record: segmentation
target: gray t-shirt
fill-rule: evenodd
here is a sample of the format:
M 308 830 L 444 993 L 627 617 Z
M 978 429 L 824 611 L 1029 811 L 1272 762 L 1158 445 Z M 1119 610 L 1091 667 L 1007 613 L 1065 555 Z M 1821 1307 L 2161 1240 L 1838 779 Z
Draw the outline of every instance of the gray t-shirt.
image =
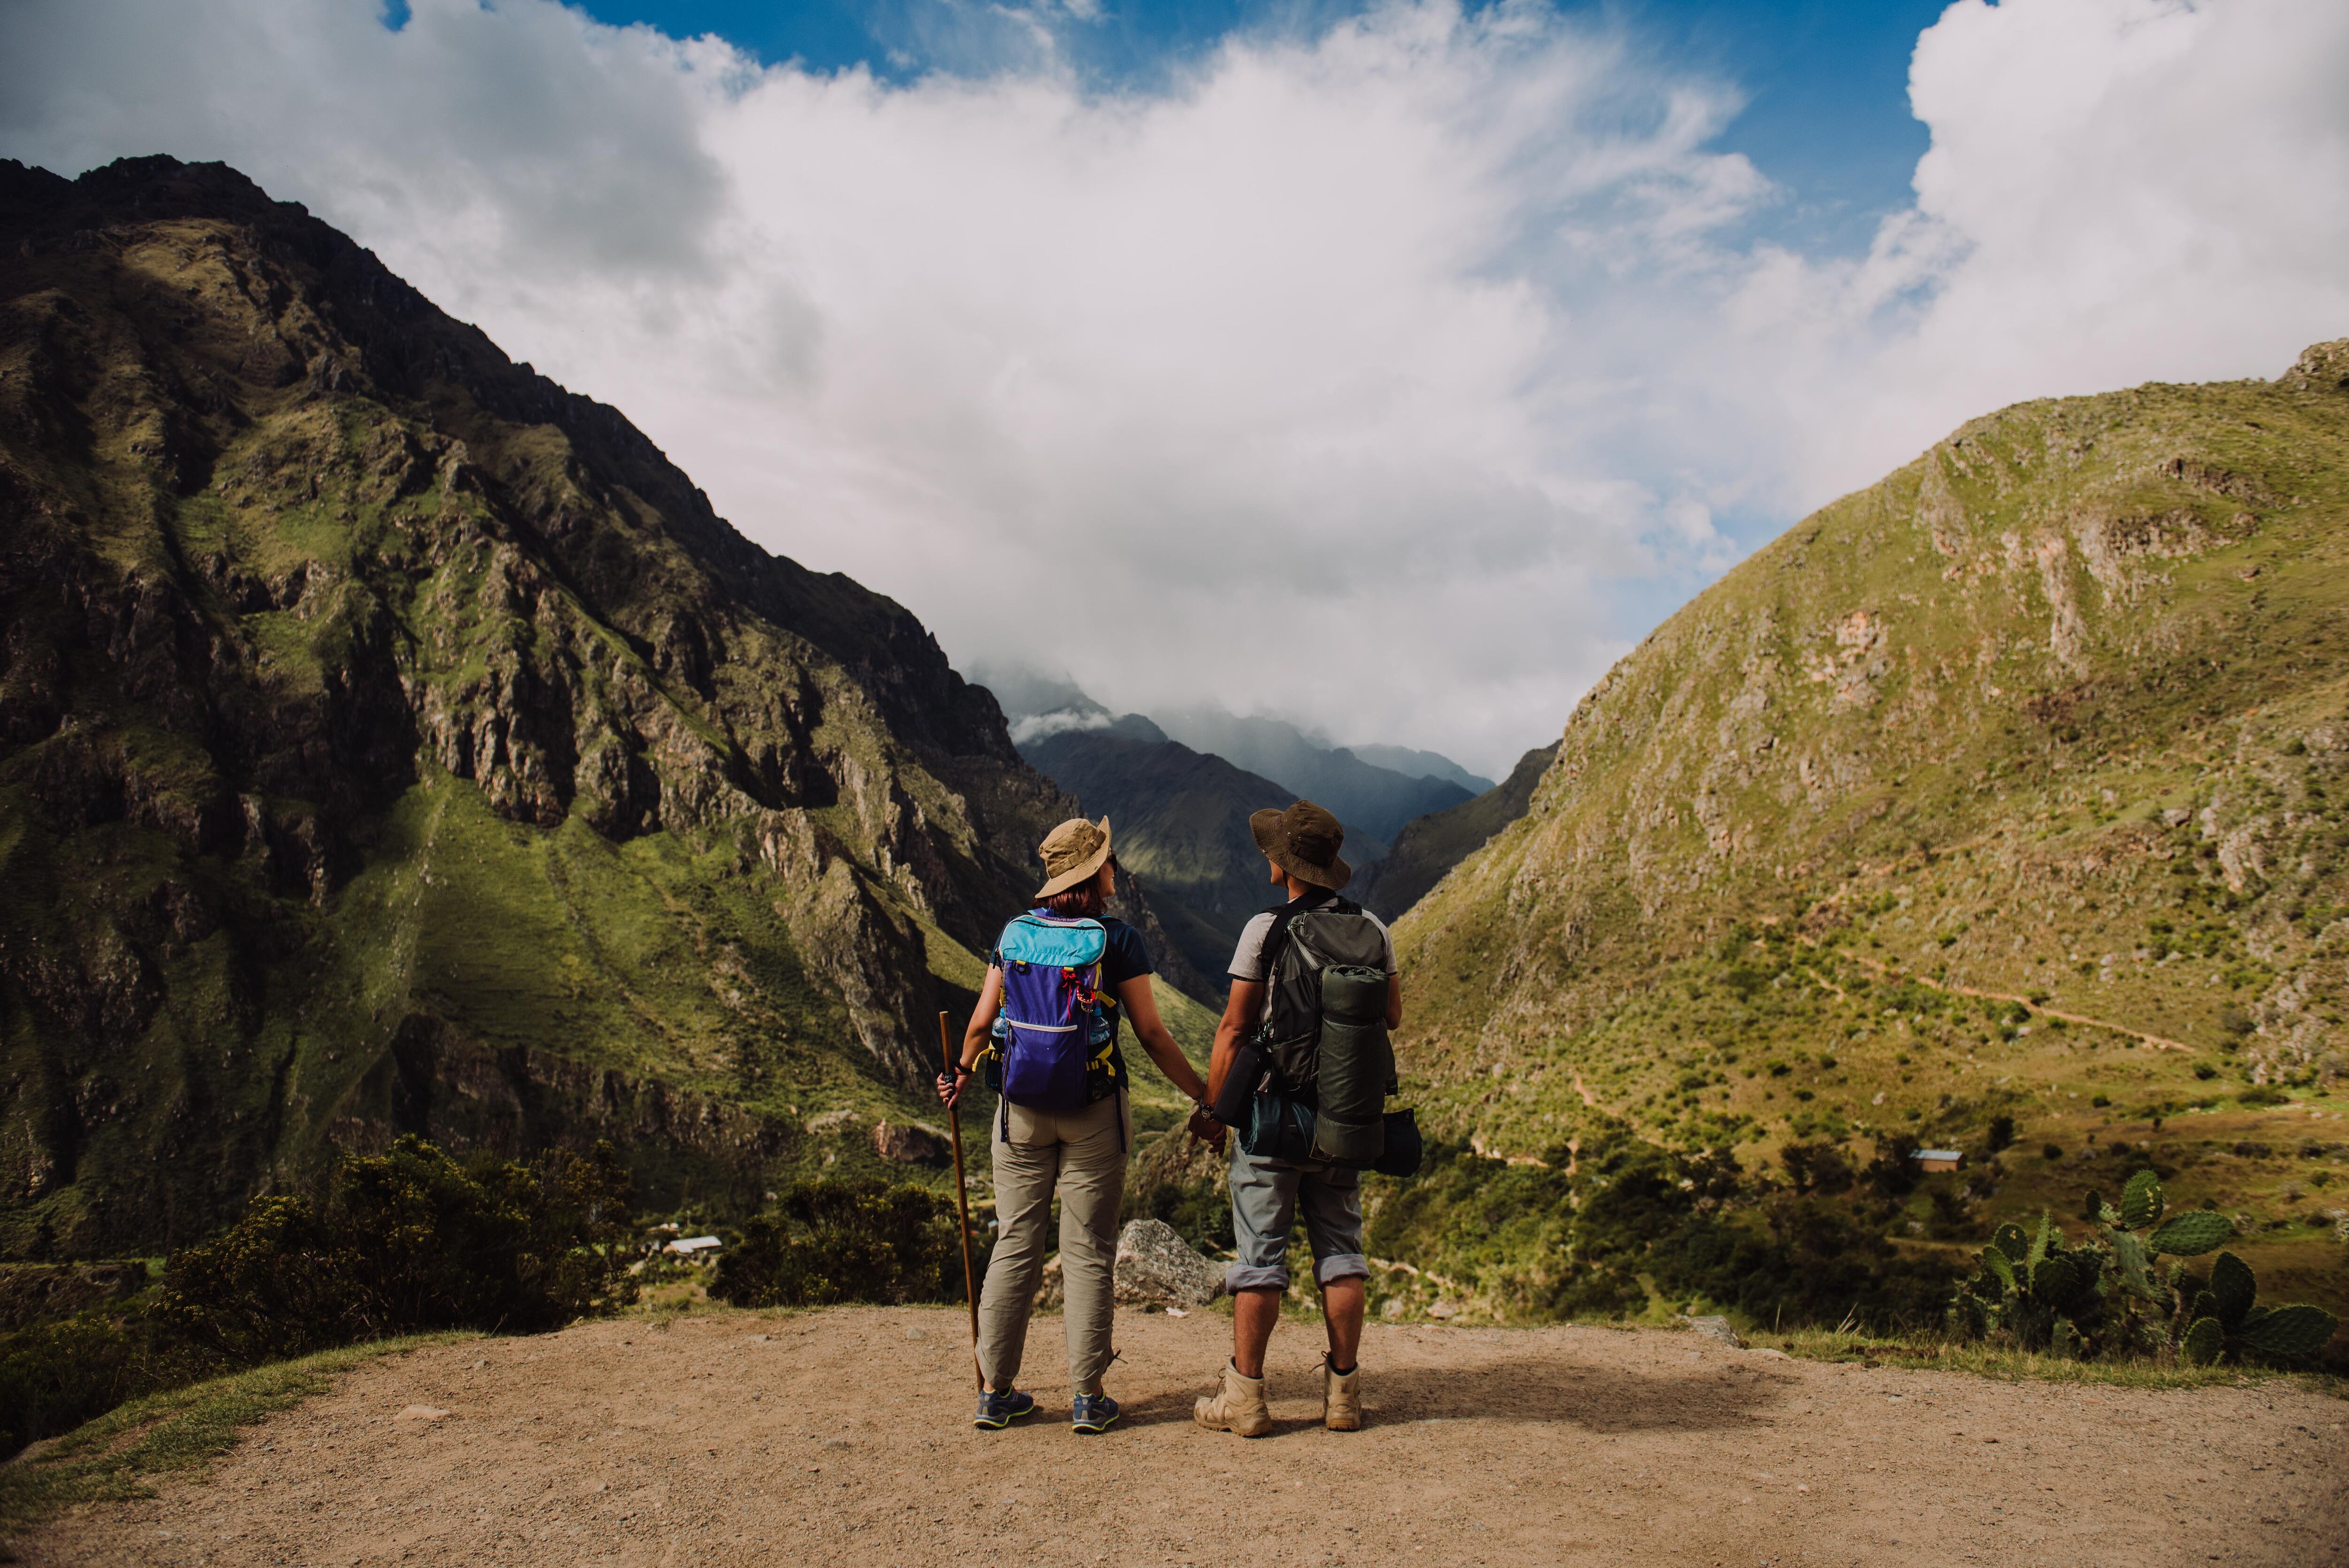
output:
M 1264 947 L 1279 910 L 1263 912 L 1251 918 L 1243 930 L 1229 967 L 1229 977 L 1239 981 L 1260 982 L 1266 978 L 1264 967 Z M 1371 921 L 1381 935 L 1383 971 L 1390 975 L 1399 973 L 1392 936 L 1382 922 L 1364 911 L 1364 916 Z

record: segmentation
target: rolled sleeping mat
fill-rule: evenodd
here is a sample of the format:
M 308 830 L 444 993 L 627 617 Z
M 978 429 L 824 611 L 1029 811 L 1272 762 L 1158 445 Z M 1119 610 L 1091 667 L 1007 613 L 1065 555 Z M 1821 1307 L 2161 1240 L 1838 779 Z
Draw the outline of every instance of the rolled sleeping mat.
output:
M 1324 1020 L 1369 1025 L 1383 1023 L 1389 989 L 1388 977 L 1378 969 L 1353 965 L 1332 965 L 1322 970 L 1320 986 L 1321 1011 Z
M 1360 966 L 1331 966 L 1322 971 L 1322 1018 L 1316 1074 L 1316 1099 L 1323 1114 L 1344 1123 L 1361 1125 L 1379 1122 L 1392 1070 L 1392 1048 L 1384 1025 L 1388 978 L 1379 970 Z
M 1324 1017 L 1314 1099 L 1322 1113 L 1348 1122 L 1374 1122 L 1384 1109 L 1391 1050 L 1383 1026 L 1340 1023 Z

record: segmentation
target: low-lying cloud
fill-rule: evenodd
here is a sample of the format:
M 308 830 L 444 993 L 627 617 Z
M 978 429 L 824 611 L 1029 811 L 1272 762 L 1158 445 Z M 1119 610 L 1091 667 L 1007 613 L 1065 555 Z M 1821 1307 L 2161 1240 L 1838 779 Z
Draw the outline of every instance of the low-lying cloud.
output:
M 1114 708 L 1216 702 L 1296 717 L 1338 736 L 1435 748 L 1492 774 L 1548 735 L 1622 645 L 1626 585 L 1702 579 L 1737 555 L 1725 519 L 1784 521 L 1901 462 L 1960 419 L 2010 399 L 2159 379 L 2273 374 L 2305 340 L 2348 333 L 2349 13 L 2329 0 L 1960 0 L 1920 42 L 1912 98 L 1933 134 L 1914 210 L 1890 217 L 1867 258 L 1807 258 L 1750 238 L 1781 192 L 1718 139 L 1738 107 L 1734 85 L 1672 70 L 1625 35 L 1526 3 L 1390 5 L 1307 35 L 1237 36 L 1160 91 L 1094 90 L 1050 61 L 905 83 L 759 65 L 721 43 L 602 26 L 545 0 L 419 0 L 397 33 L 369 0 L 21 0 L 0 16 L 0 150 L 70 173 L 126 153 L 225 159 L 341 226 L 520 358 L 628 412 L 765 545 L 891 593 L 928 622 L 958 662 L 1059 666 Z

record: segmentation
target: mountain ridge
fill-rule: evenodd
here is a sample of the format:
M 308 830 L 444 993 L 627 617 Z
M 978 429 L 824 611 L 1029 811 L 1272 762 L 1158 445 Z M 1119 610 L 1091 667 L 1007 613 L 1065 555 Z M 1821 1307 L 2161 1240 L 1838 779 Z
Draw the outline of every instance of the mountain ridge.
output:
M 1971 421 L 1887 479 L 1819 510 L 1727 573 L 1628 654 L 1578 705 L 1525 815 L 1459 863 L 1394 928 L 1413 1000 L 1397 1047 L 1432 1130 L 1487 1154 L 1571 1165 L 1576 1149 L 1628 1130 L 1654 1143 L 1785 1166 L 1803 1191 L 1826 1169 L 1847 1188 L 1865 1139 L 1890 1163 L 1920 1142 L 1967 1151 L 1969 1171 L 1890 1190 L 1887 1238 L 1903 1249 L 1981 1240 L 1995 1222 L 2078 1213 L 2083 1187 L 2112 1191 L 2136 1161 L 2155 1163 L 2178 1197 L 2226 1212 L 2262 1280 L 2337 1305 L 2340 1129 L 2349 1099 L 2349 340 L 2314 346 L 2276 381 L 2142 387 L 2018 405 Z
M 873 1157 L 805 1126 L 823 1106 L 914 1107 L 936 1057 L 934 1011 L 967 998 L 968 967 L 1033 885 L 1033 845 L 1074 803 L 1019 758 L 992 695 L 962 680 L 916 619 L 884 596 L 759 550 L 622 415 L 514 364 L 339 233 L 222 166 L 129 159 L 76 179 L 0 163 L 0 1044 L 12 1080 L 0 1126 L 0 1251 L 38 1233 L 73 1253 L 134 1250 L 204 1230 L 253 1190 L 405 1130 L 498 1150 L 620 1134 L 649 1193 L 754 1191 L 778 1165 Z

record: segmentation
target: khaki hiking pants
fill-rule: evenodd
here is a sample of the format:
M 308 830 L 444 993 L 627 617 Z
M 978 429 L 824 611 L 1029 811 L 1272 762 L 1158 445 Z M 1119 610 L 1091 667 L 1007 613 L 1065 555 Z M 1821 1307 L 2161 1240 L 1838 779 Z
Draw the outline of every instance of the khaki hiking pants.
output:
M 1098 1393 L 1112 1352 L 1113 1261 L 1131 1126 L 1123 1092 L 1075 1113 L 1057 1114 L 1012 1105 L 999 1112 L 990 1119 L 998 1233 L 980 1300 L 979 1365 L 989 1389 L 1009 1390 L 1019 1373 L 1033 1301 L 1040 1284 L 1050 1206 L 1057 1188 L 1061 1205 L 1060 1248 L 1069 1371 L 1072 1393 Z

